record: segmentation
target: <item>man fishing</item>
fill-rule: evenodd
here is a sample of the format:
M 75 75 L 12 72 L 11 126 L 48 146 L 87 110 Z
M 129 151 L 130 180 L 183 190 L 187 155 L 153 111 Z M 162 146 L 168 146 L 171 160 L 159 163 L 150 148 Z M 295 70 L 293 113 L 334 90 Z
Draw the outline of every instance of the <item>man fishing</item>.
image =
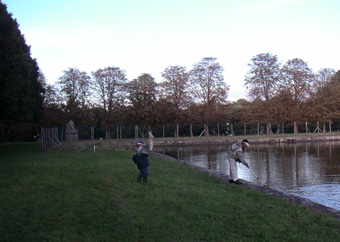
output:
M 245 152 L 245 148 L 250 146 L 249 141 L 245 139 L 240 142 L 235 143 L 228 147 L 227 152 L 227 158 L 229 162 L 230 168 L 229 184 L 230 183 L 234 183 L 238 185 L 242 184 L 242 182 L 238 179 L 238 175 L 237 166 L 236 162 L 239 162 L 243 164 L 248 168 L 249 168 L 249 164 L 245 161 L 243 153 Z

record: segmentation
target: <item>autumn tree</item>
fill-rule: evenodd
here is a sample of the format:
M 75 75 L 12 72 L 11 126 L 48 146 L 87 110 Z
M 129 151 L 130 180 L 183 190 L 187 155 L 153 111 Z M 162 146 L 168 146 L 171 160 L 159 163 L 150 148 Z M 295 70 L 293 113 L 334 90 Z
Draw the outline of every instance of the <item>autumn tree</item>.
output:
M 85 105 L 89 101 L 88 97 L 90 84 L 90 79 L 91 79 L 87 74 L 87 73 L 75 68 L 69 68 L 69 70 L 65 71 L 64 70 L 64 75 L 60 77 L 58 82 L 57 83 L 58 86 L 60 90 L 61 95 L 66 103 L 70 105 L 76 104 L 81 106 Z
M 313 111 L 313 115 L 317 121 L 323 122 L 323 129 L 325 132 L 325 126 L 328 121 L 330 125 L 333 121 L 340 120 L 340 71 L 336 72 L 332 69 L 325 68 L 327 69 L 320 69 L 317 80 L 318 84 L 318 87 L 311 97 L 308 103 L 310 107 L 311 107 Z
M 327 93 L 325 86 L 331 81 L 331 79 L 335 74 L 335 70 L 330 68 L 323 68 L 318 71 L 319 72 L 315 74 L 315 79 L 313 83 L 312 87 L 310 91 L 310 97 L 307 101 L 306 104 L 311 111 L 310 110 L 309 116 L 310 116 L 309 120 L 312 121 L 323 122 L 323 130 L 325 130 L 326 118 L 327 115 L 328 117 L 328 110 L 325 106 L 328 102 L 325 100 L 329 98 L 323 94 Z M 331 122 L 330 120 L 327 121 Z
M 64 117 L 64 113 L 63 106 L 65 106 L 62 102 L 61 98 L 57 89 L 55 85 L 48 84 L 46 79 L 44 75 L 40 70 L 38 79 L 45 91 L 44 96 L 44 100 L 43 104 L 44 110 L 44 117 L 41 121 L 40 124 L 45 127 L 53 127 L 60 126 L 58 127 L 64 126 L 67 121 Z
M 65 116 L 66 105 L 62 102 L 61 98 L 57 89 L 54 85 L 47 84 L 45 88 L 45 92 L 44 97 L 45 95 L 44 104 L 44 117 L 41 123 L 43 126 L 48 127 L 54 127 L 58 126 L 61 127 L 65 125 L 68 121 L 66 115 Z
M 251 59 L 251 63 L 247 64 L 252 68 L 247 72 L 245 79 L 245 85 L 248 91 L 248 96 L 254 99 L 258 98 L 267 101 L 271 99 L 275 94 L 277 90 L 276 89 L 279 80 L 280 72 L 280 65 L 277 56 L 269 53 L 263 53 L 265 54 L 260 54 L 256 56 Z
M 149 74 L 143 73 L 138 78 L 134 79 L 129 83 L 128 88 L 128 93 L 127 97 L 129 101 L 131 121 L 133 124 L 138 125 L 143 129 L 143 133 L 147 129 L 147 125 L 153 122 L 153 121 L 158 114 L 154 112 L 154 106 L 156 102 L 157 92 L 157 86 L 158 86 L 153 77 Z
M 243 135 L 246 135 L 246 125 L 248 121 L 256 122 L 255 116 L 249 111 L 253 111 L 256 112 L 252 105 L 255 101 L 251 103 L 249 102 L 245 99 L 241 98 L 234 102 L 230 105 L 231 118 L 230 121 L 231 125 L 233 125 L 232 129 L 232 133 L 234 136 L 235 129 L 235 125 L 239 124 L 237 123 L 243 124 Z M 249 108 L 250 104 L 252 108 Z
M 164 81 L 160 83 L 161 90 L 160 93 L 160 97 L 173 105 L 169 106 L 174 108 L 171 110 L 174 114 L 175 118 L 175 122 L 182 120 L 183 115 L 180 115 L 183 110 L 189 106 L 191 99 L 188 92 L 189 83 L 188 80 L 188 73 L 185 67 L 177 66 L 170 66 L 165 69 L 162 73 L 162 78 L 163 76 Z
M 196 101 L 204 106 L 204 110 L 202 114 L 204 122 L 207 125 L 205 134 L 208 136 L 209 124 L 214 120 L 213 117 L 214 113 L 216 110 L 216 103 L 226 103 L 229 87 L 224 80 L 222 73 L 224 69 L 219 64 L 216 58 L 203 58 L 200 62 L 196 63 L 193 68 L 189 73 L 190 91 L 191 94 Z
M 60 93 L 56 86 L 55 85 L 47 84 L 46 84 L 44 96 L 44 104 L 43 104 L 45 108 L 51 106 L 60 106 L 62 102 L 62 99 L 60 95 L 58 94 Z
M 316 77 L 314 82 L 313 85 L 313 91 L 317 91 L 320 88 L 324 87 L 325 84 L 328 83 L 335 74 L 335 70 L 331 68 L 323 68 L 321 69 L 320 69 L 318 73 L 317 73 L 315 77 Z
M 279 125 L 280 125 L 280 129 L 281 133 L 285 133 L 285 129 L 286 123 L 291 122 L 291 116 L 295 116 L 299 114 L 294 113 L 297 111 L 295 107 L 295 101 L 292 94 L 289 90 L 285 89 L 282 89 L 270 100 L 269 105 L 271 107 L 272 117 L 273 117 L 272 121 Z M 259 114 L 261 114 L 261 109 L 258 109 Z
M 61 97 L 59 94 L 59 91 L 55 85 L 48 84 L 45 75 L 42 73 L 44 72 L 39 71 L 38 81 L 39 81 L 45 91 L 43 96 L 44 98 L 43 106 L 45 108 L 52 105 L 58 105 L 62 102 Z
M 90 83 L 91 78 L 87 74 L 87 73 L 78 69 L 74 68 L 68 68 L 70 70 L 64 71 L 64 75 L 60 77 L 58 82 L 56 83 L 58 90 L 59 88 L 60 95 L 62 99 L 65 104 L 66 118 L 74 120 L 75 124 L 79 125 L 81 123 L 85 123 L 84 114 L 83 110 L 86 110 L 90 100 L 89 101 L 90 92 L 89 90 L 91 82 Z
M 178 108 L 183 108 L 187 107 L 190 102 L 190 99 L 188 91 L 189 84 L 188 81 L 188 73 L 185 67 L 179 66 L 170 66 L 163 71 L 162 74 L 164 81 L 160 83 L 161 91 L 160 95 L 168 100 L 172 103 Z
M 294 133 L 298 133 L 298 127 L 296 122 L 305 121 L 302 119 L 303 113 L 307 111 L 302 109 L 302 104 L 304 100 L 305 102 L 310 95 L 311 86 L 315 78 L 315 76 L 310 68 L 309 68 L 307 63 L 300 59 L 296 58 L 291 60 L 287 61 L 281 70 L 280 83 L 281 90 L 288 91 L 292 94 L 293 102 L 293 106 L 294 110 L 290 115 L 290 121 L 294 122 Z
M 263 121 L 266 122 L 266 132 L 271 134 L 271 125 L 270 121 L 272 118 L 271 106 L 269 102 L 276 92 L 280 74 L 280 65 L 277 56 L 269 53 L 264 53 L 256 56 L 251 59 L 251 63 L 247 65 L 251 67 L 251 68 L 247 73 L 245 77 L 245 85 L 248 91 L 248 95 L 251 99 L 261 101 L 262 110 Z
M 125 97 L 127 93 L 126 90 L 127 84 L 127 80 L 126 76 L 125 71 L 117 67 L 106 67 L 108 68 L 98 70 L 92 73 L 94 78 L 94 84 L 97 96 L 100 103 L 103 109 L 103 118 L 105 123 L 106 131 L 106 137 L 111 138 L 110 132 L 111 126 L 114 122 L 119 122 L 122 112 L 120 112 L 122 105 L 123 107 Z

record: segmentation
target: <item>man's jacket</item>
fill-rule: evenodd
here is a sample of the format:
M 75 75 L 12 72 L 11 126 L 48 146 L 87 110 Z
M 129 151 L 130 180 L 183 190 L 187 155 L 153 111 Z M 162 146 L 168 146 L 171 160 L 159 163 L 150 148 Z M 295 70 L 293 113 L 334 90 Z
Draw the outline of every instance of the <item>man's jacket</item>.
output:
M 229 157 L 237 161 L 238 162 L 240 162 L 247 166 L 249 164 L 245 161 L 244 157 L 243 152 L 244 154 L 244 150 L 241 143 L 239 142 L 233 144 L 228 148 L 227 153 Z

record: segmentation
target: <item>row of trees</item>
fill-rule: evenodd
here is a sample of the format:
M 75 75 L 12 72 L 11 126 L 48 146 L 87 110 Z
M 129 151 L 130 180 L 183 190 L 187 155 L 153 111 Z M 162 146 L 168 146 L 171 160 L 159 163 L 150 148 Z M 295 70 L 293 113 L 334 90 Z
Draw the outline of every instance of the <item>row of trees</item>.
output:
M 270 133 L 270 123 L 281 123 L 283 128 L 285 123 L 294 123 L 294 132 L 298 133 L 298 125 L 306 121 L 314 122 L 316 121 L 333 123 L 339 121 L 340 117 L 340 84 L 340 71 L 335 73 L 335 69 L 325 68 L 321 69 L 318 73 L 313 73 L 306 62 L 297 58 L 287 61 L 283 66 L 278 60 L 277 56 L 269 53 L 264 53 L 253 57 L 249 65 L 251 68 L 245 78 L 245 83 L 252 101 L 244 110 L 240 118 L 244 123 L 251 122 L 265 122 L 267 125 L 267 132 Z
M 125 72 L 118 67 L 109 67 L 92 72 L 92 78 L 86 73 L 74 68 L 68 69 L 55 85 L 46 85 L 45 102 L 45 117 L 43 124 L 47 126 L 59 126 L 65 124 L 70 118 L 79 126 L 98 126 L 109 131 L 112 127 L 124 125 L 154 126 L 168 124 L 205 124 L 205 135 L 209 135 L 209 125 L 232 123 L 242 123 L 244 127 L 241 133 L 246 134 L 246 125 L 266 124 L 264 133 L 273 133 L 272 123 L 276 125 L 276 130 L 283 131 L 293 125 L 293 131 L 298 133 L 298 126 L 307 122 L 320 122 L 324 124 L 338 122 L 340 117 L 340 73 L 328 68 L 322 69 L 317 73 L 313 73 L 306 62 L 298 58 L 287 61 L 283 66 L 279 61 L 276 55 L 269 53 L 264 53 L 253 57 L 249 65 L 250 69 L 245 77 L 245 85 L 248 91 L 249 101 L 241 99 L 236 102 L 227 102 L 229 87 L 224 80 L 222 75 L 223 69 L 215 58 L 204 58 L 189 71 L 183 66 L 170 66 L 162 72 L 163 81 L 158 83 L 150 74 L 142 74 L 137 78 L 130 81 L 126 78 Z M 110 131 L 106 136 L 110 139 Z
M 55 85 L 47 85 L 43 83 L 45 87 L 45 118 L 42 125 L 51 126 L 63 125 L 68 119 L 72 119 L 79 126 L 91 126 L 99 124 L 109 130 L 112 126 L 128 124 L 145 125 L 191 122 L 211 123 L 218 113 L 218 109 L 227 103 L 227 96 L 229 88 L 222 75 L 223 69 L 215 58 L 204 58 L 194 66 L 188 73 L 185 67 L 179 66 L 170 66 L 162 72 L 163 81 L 158 84 L 150 74 L 145 73 L 130 81 L 126 79 L 125 71 L 117 67 L 109 67 L 92 72 L 92 78 L 86 73 L 74 68 L 68 69 Z

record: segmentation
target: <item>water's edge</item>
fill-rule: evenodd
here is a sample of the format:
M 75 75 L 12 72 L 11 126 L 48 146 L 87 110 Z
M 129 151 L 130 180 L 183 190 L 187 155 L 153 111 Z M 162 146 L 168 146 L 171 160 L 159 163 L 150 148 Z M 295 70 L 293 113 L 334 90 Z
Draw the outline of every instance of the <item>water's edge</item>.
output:
M 312 201 L 308 199 L 285 193 L 273 189 L 267 186 L 259 186 L 245 180 L 242 180 L 243 184 L 239 186 L 241 186 L 253 190 L 264 192 L 268 195 L 278 197 L 285 200 L 308 208 L 313 211 L 324 214 L 329 215 L 336 218 L 340 220 L 340 211 L 323 205 Z M 229 182 L 229 175 L 213 170 L 207 168 L 201 167 L 195 165 L 187 164 L 179 160 L 169 156 L 160 153 L 154 152 L 149 152 L 158 156 L 168 160 L 192 167 L 192 168 L 209 174 L 217 177 L 224 182 Z
M 162 139 L 161 138 L 155 139 L 153 145 L 156 146 L 192 146 L 212 144 L 214 145 L 221 144 L 227 144 L 236 142 L 240 141 L 244 138 L 249 140 L 250 142 L 255 144 L 268 143 L 292 143 L 305 142 L 328 141 L 340 141 L 340 133 L 335 134 L 316 134 L 296 136 L 279 137 L 243 136 L 215 136 L 199 138 L 195 137 L 196 138 L 177 138 L 172 140 Z

